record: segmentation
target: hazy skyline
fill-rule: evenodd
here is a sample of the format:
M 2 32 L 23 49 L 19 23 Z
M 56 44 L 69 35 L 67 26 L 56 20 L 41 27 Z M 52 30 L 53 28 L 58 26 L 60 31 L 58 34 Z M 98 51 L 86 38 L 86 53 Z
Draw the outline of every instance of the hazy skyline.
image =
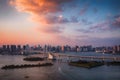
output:
M 83 45 L 106 46 L 120 44 L 120 0 L 0 0 L 0 45 L 7 44 L 28 44 L 32 45 L 37 44 L 43 44 L 62 45 Z

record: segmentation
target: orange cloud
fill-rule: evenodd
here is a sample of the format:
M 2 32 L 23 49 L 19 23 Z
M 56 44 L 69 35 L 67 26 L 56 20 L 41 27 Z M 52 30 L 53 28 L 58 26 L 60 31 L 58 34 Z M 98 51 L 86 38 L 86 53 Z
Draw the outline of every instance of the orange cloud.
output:
M 53 13 L 61 10 L 61 9 L 58 4 L 59 1 L 60 3 L 60 0 L 11 0 L 10 3 L 11 4 L 15 6 L 19 11 L 31 13 L 38 14 L 46 14 L 50 12 L 51 13 L 52 12 Z
M 64 28 L 62 27 L 60 27 L 56 24 L 62 23 L 66 23 L 72 21 L 65 18 L 61 15 L 56 16 L 58 15 L 55 14 L 63 11 L 62 8 L 62 4 L 65 3 L 72 1 L 70 0 L 10 0 L 10 4 L 14 6 L 15 6 L 15 7 L 18 11 L 27 13 L 31 15 L 30 18 L 31 20 L 39 23 L 39 28 L 37 29 L 39 32 L 40 33 L 36 32 L 34 32 L 38 35 L 34 36 L 29 35 L 31 36 L 29 37 L 31 38 L 27 37 L 28 38 L 27 40 L 33 41 L 35 43 L 39 43 L 39 42 L 43 43 L 58 44 L 64 44 L 71 43 L 70 39 L 66 38 L 67 37 L 62 37 L 61 33 L 62 33 Z M 50 24 L 52 25 L 47 25 Z M 32 43 L 31 41 L 30 43 Z M 26 41 L 26 38 L 25 39 Z
M 32 19 L 36 21 L 40 21 L 38 22 L 44 24 L 55 23 L 59 23 L 60 21 L 60 23 L 65 21 L 65 19 L 58 20 L 60 19 L 60 17 L 54 16 L 53 15 L 53 14 L 64 11 L 62 10 L 62 6 L 61 4 L 72 1 L 70 0 L 10 0 L 10 4 L 14 6 L 15 6 L 16 9 L 21 12 L 25 12 L 30 14 L 32 15 Z M 49 18 L 50 19 L 52 19 L 51 23 L 50 21 Z M 56 20 L 53 20 L 54 19 Z

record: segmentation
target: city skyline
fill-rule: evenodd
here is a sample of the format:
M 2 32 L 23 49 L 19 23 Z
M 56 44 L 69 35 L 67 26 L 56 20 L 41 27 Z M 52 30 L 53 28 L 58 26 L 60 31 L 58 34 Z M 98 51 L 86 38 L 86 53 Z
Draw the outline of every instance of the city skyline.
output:
M 64 45 L 84 45 L 103 46 L 108 46 L 120 44 L 120 9 L 119 11 L 120 4 L 119 6 L 120 2 L 119 0 L 0 0 L 0 45 L 7 44 L 27 44 L 34 45 L 39 44 Z

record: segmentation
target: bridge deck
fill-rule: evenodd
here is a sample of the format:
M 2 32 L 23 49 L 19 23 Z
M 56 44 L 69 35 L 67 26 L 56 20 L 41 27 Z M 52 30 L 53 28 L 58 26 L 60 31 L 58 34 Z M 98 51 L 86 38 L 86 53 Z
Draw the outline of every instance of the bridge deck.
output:
M 64 54 L 54 53 L 52 54 L 58 58 L 58 59 L 61 58 L 73 58 L 86 59 L 95 59 L 108 60 L 120 61 L 120 57 L 108 56 L 84 56 L 74 55 Z
M 109 60 L 120 61 L 120 57 L 110 56 L 82 56 L 76 55 L 64 54 L 56 53 L 52 53 L 53 55 L 59 59 L 60 58 L 70 58 L 68 59 L 73 58 L 86 59 L 94 59 L 105 60 Z M 46 53 L 44 51 L 36 50 L 25 50 L 22 52 L 33 52 Z

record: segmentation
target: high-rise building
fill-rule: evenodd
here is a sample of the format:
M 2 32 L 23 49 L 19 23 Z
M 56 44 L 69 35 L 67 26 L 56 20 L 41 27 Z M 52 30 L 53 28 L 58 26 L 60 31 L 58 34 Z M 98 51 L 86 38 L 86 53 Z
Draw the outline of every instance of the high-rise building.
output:
M 113 46 L 113 53 L 120 53 L 120 45 L 115 45 L 117 46 Z
M 9 53 L 10 50 L 10 46 L 8 44 L 7 46 L 7 50 Z
M 23 45 L 23 50 L 26 50 L 26 45 Z
M 16 52 L 17 50 L 16 45 L 11 45 L 11 52 Z
M 30 50 L 30 46 L 27 44 L 26 46 L 26 50 Z
M 7 47 L 6 45 L 2 45 L 4 46 L 2 47 L 4 51 L 8 48 Z
M 117 51 L 120 52 L 120 45 L 117 46 Z
M 22 50 L 21 45 L 17 45 L 17 49 L 18 51 Z
M 27 44 L 28 45 L 23 45 L 23 50 L 30 50 L 30 46 Z
M 93 49 L 92 50 L 92 45 L 88 45 L 87 48 L 88 51 L 92 51 Z
M 64 46 L 61 47 L 62 52 L 66 51 L 65 50 Z

